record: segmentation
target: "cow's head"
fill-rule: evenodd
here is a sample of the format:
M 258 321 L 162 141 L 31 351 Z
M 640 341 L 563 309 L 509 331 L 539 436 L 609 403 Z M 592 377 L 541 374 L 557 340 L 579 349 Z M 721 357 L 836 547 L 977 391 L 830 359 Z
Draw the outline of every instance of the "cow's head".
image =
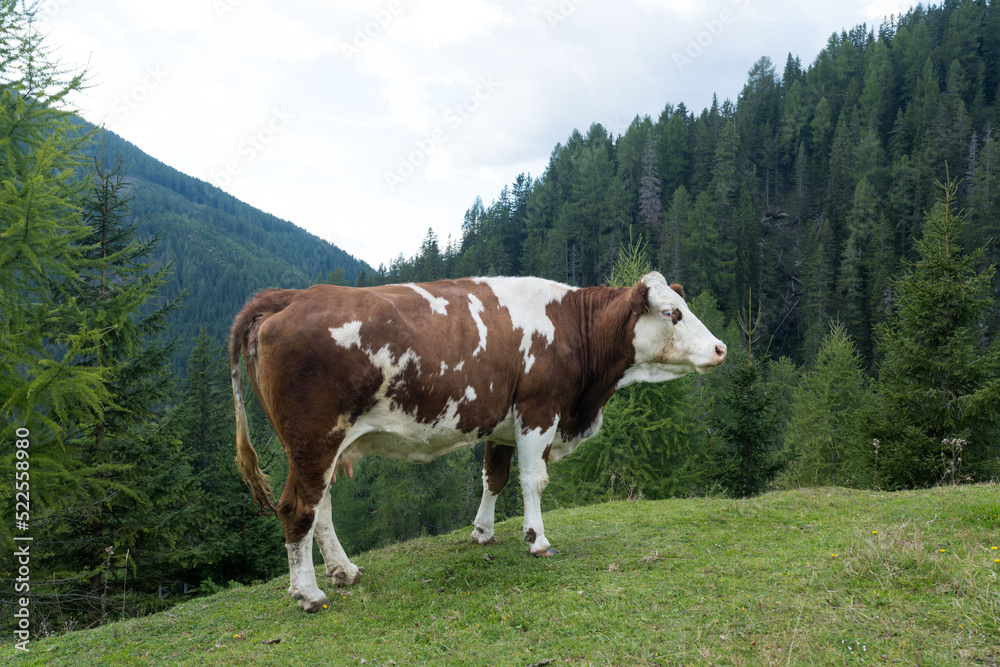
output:
M 633 343 L 635 350 L 635 359 L 618 386 L 640 381 L 657 382 L 673 379 L 691 372 L 708 373 L 722 364 L 727 354 L 726 345 L 709 331 L 688 308 L 680 285 L 668 285 L 661 273 L 653 272 L 644 276 L 633 289 L 638 317 L 635 325 Z

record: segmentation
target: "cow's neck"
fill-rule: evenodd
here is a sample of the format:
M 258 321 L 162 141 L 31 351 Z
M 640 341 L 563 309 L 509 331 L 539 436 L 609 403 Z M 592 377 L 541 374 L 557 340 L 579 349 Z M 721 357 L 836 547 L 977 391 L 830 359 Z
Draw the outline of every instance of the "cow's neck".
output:
M 581 371 L 580 382 L 581 390 L 573 411 L 573 418 L 560 425 L 566 437 L 580 437 L 596 422 L 625 372 L 633 364 L 635 351 L 632 341 L 637 315 L 630 310 L 627 288 L 592 287 L 578 290 L 567 297 L 563 304 L 580 309 L 575 319 L 580 325 L 579 338 Z

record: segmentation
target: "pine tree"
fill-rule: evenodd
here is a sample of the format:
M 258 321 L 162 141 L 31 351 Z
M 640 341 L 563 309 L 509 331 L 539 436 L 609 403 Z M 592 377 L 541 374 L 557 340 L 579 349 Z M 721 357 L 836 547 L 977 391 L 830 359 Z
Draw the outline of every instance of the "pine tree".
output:
M 790 484 L 797 486 L 843 485 L 871 484 L 871 473 L 859 464 L 865 460 L 863 452 L 868 442 L 860 422 L 860 414 L 868 400 L 867 382 L 862 369 L 863 362 L 843 324 L 834 324 L 822 342 L 816 359 L 792 393 L 790 418 L 784 435 L 790 451 L 791 463 L 786 474 Z
M 757 346 L 758 340 L 759 310 L 754 315 L 751 290 L 740 325 L 744 335 L 744 349 L 730 355 L 727 371 L 729 386 L 721 401 L 728 413 L 723 417 L 720 435 L 723 441 L 715 460 L 719 484 L 733 497 L 749 497 L 763 492 L 786 464 L 786 459 L 775 451 L 775 444 L 778 434 L 778 421 L 774 405 L 775 395 L 766 390 L 766 359 Z
M 681 251 L 680 255 L 685 289 L 693 294 L 711 293 L 723 304 L 731 294 L 732 273 L 735 261 L 735 252 L 733 244 L 727 240 L 723 240 L 718 218 L 715 214 L 717 207 L 710 192 L 706 190 L 697 196 L 684 219 L 686 224 L 682 232 Z M 682 207 L 678 201 L 678 210 Z
M 655 242 L 662 222 L 662 202 L 660 177 L 656 165 L 656 156 L 653 139 L 649 138 L 643 154 L 642 163 L 642 175 L 639 186 L 639 221 L 647 238 Z
M 848 236 L 845 244 L 837 277 L 837 303 L 848 332 L 858 343 L 866 360 L 871 358 L 871 349 L 869 335 L 871 328 L 871 305 L 869 301 L 869 282 L 877 267 L 871 263 L 876 257 L 874 250 L 875 229 L 877 223 L 876 200 L 873 188 L 866 178 L 861 178 L 856 187 L 851 210 L 846 223 Z
M 37 25 L 37 6 L 7 2 L 0 4 L 0 78 L 3 82 L 0 94 L 0 333 L 0 409 L 4 416 L 0 429 L 4 442 L 14 442 L 16 433 L 30 442 L 31 522 L 27 528 L 37 537 L 37 554 L 46 548 L 37 521 L 87 497 L 80 473 L 80 464 L 61 444 L 108 401 L 104 369 L 93 363 L 80 363 L 81 356 L 92 358 L 100 340 L 100 328 L 88 322 L 83 305 L 58 298 L 63 287 L 77 280 L 82 261 L 80 244 L 89 231 L 79 216 L 87 181 L 77 177 L 84 164 L 79 148 L 88 138 L 66 108 L 65 98 L 84 86 L 84 73 L 70 75 L 60 69 L 47 49 Z M 9 447 L 0 452 L 0 470 L 15 470 L 15 448 Z M 0 545 L 11 548 L 13 523 L 5 521 L 0 528 Z M 13 484 L 0 488 L 0 500 L 13 509 Z
M 680 282 L 686 279 L 686 273 L 682 267 L 682 246 L 686 232 L 689 228 L 688 216 L 691 204 L 689 195 L 685 186 L 679 186 L 674 193 L 669 210 L 662 224 L 663 231 L 662 235 L 663 241 L 660 252 L 661 259 L 660 264 L 664 273 L 671 281 Z
M 966 214 L 955 209 L 956 182 L 949 180 L 940 185 L 942 198 L 926 217 L 923 234 L 916 246 L 918 258 L 893 285 L 896 298 L 895 312 L 887 322 L 877 325 L 874 336 L 883 356 L 874 392 L 877 398 L 867 416 L 869 435 L 880 442 L 878 485 L 892 489 L 925 486 L 942 481 L 950 472 L 954 441 L 966 441 L 961 458 L 961 474 L 980 479 L 995 475 L 1000 467 L 1000 342 L 986 343 L 983 324 L 989 312 L 994 266 L 982 272 L 979 263 L 984 248 L 965 255 L 959 245 Z
M 109 548 L 121 557 L 127 549 L 133 561 L 165 577 L 191 564 L 195 557 L 188 539 L 197 518 L 192 508 L 197 506 L 190 452 L 184 448 L 174 411 L 163 407 L 173 401 L 175 384 L 169 368 L 172 343 L 161 341 L 166 315 L 179 305 L 174 300 L 152 305 L 170 270 L 169 264 L 153 271 L 149 257 L 160 237 L 138 240 L 138 220 L 127 222 L 129 207 L 126 170 L 119 159 L 107 165 L 102 152 L 93 162 L 93 189 L 84 203 L 84 219 L 90 231 L 82 243 L 82 260 L 78 279 L 61 287 L 61 299 L 82 306 L 90 326 L 101 334 L 92 356 L 82 356 L 77 363 L 102 369 L 108 400 L 66 442 L 67 449 L 85 466 L 80 474 L 90 499 L 75 509 L 84 520 L 51 530 L 76 544 L 75 562 L 88 577 L 89 619 L 104 620 L 104 610 L 98 608 L 108 576 Z

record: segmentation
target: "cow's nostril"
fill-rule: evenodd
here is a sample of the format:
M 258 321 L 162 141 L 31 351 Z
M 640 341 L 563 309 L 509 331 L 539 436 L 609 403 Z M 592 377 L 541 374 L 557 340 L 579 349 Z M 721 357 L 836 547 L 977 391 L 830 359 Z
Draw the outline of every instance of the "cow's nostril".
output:
M 723 344 L 717 344 L 715 349 L 716 354 L 720 361 L 720 362 L 726 358 L 727 352 L 727 347 Z

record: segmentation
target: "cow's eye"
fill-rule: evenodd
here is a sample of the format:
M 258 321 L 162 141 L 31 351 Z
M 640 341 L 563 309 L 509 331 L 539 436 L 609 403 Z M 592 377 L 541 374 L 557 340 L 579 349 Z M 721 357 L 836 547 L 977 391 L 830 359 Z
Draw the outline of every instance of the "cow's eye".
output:
M 665 309 L 661 310 L 661 316 L 665 319 L 671 320 L 672 324 L 677 324 L 681 319 L 682 315 L 681 311 L 676 309 L 670 308 Z

